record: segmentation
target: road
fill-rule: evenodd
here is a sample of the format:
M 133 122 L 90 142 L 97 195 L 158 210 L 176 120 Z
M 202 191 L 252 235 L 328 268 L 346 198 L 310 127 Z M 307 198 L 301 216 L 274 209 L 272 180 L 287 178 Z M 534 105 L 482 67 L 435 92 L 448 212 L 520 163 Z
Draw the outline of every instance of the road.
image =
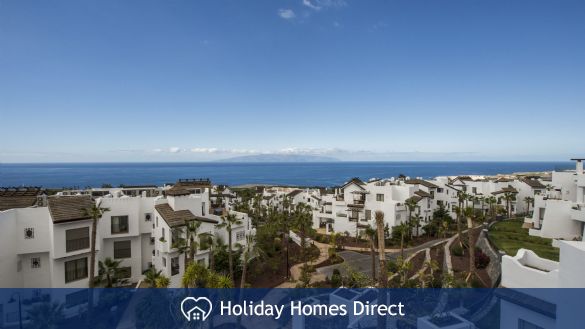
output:
M 328 266 L 316 269 L 317 273 L 323 274 L 325 276 L 331 277 L 334 269 L 338 269 L 343 274 L 345 273 L 348 266 L 358 272 L 364 273 L 370 277 L 372 276 L 372 271 L 371 258 L 370 254 L 361 253 L 354 251 L 341 251 L 337 254 L 344 259 L 343 263 Z M 419 251 L 430 247 L 435 244 L 447 240 L 445 239 L 440 239 L 427 242 L 418 246 L 417 246 L 403 250 L 406 258 Z M 393 252 L 391 253 L 385 253 L 388 260 L 396 261 L 400 255 L 400 252 Z M 376 260 L 376 271 L 379 271 L 379 262 Z

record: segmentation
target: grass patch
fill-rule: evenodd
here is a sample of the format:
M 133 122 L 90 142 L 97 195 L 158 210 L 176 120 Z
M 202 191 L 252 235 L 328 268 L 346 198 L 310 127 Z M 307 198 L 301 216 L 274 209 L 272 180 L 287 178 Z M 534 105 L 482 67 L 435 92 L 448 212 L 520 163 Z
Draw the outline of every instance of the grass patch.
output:
M 496 223 L 490 228 L 489 235 L 491 241 L 501 250 L 505 251 L 509 256 L 516 256 L 518 249 L 523 248 L 532 250 L 540 257 L 556 261 L 559 261 L 559 249 L 551 246 L 552 240 L 550 239 L 533 236 L 529 236 L 528 229 L 522 229 L 523 219 L 514 219 Z

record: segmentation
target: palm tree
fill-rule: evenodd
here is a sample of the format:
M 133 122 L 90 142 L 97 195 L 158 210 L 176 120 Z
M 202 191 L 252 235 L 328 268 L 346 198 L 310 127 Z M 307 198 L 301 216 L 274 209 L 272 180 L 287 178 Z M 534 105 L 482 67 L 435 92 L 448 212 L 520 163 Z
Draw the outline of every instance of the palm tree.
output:
M 154 287 L 159 288 L 168 288 L 168 287 L 170 284 L 170 279 L 167 277 L 163 275 L 162 275 L 157 278 L 156 278 Z
M 205 249 L 209 248 L 209 267 L 211 271 L 214 271 L 215 263 L 215 258 L 214 254 L 215 248 L 215 237 L 212 233 L 208 232 L 204 232 L 199 235 L 202 239 L 203 244 L 201 247 Z
M 412 227 L 413 213 L 417 206 L 417 201 L 412 198 L 410 198 L 406 200 L 405 205 L 407 208 L 409 213 L 408 216 L 408 225 L 411 229 Z M 409 229 L 408 236 L 411 237 L 412 237 L 412 230 Z
M 379 286 L 382 288 L 386 288 L 388 279 L 387 276 L 386 259 L 385 250 L 384 227 L 384 213 L 379 210 L 375 212 L 375 217 L 378 236 L 378 242 L 379 264 L 380 269 L 379 282 Z
M 494 207 L 497 202 L 497 200 L 495 196 L 490 196 L 486 198 L 486 201 L 488 204 L 490 215 L 492 222 L 495 218 L 495 209 Z
M 47 329 L 58 328 L 62 321 L 65 319 L 63 309 L 63 304 L 59 304 L 54 302 L 44 302 L 39 304 L 35 304 L 31 308 L 27 310 L 29 324 L 28 324 L 27 328 L 34 329 Z
M 302 203 L 300 203 L 296 206 L 293 217 L 294 223 L 295 228 L 299 230 L 301 242 L 301 257 L 305 263 L 306 261 L 306 239 L 307 233 L 312 224 L 311 212 L 310 211 L 311 208 L 309 206 Z
M 97 285 L 102 285 L 107 288 L 110 288 L 127 282 L 127 280 L 120 278 L 120 268 L 121 260 L 114 260 L 108 257 L 103 261 L 98 261 L 98 275 L 95 279 Z
M 234 226 L 241 225 L 242 221 L 237 218 L 235 214 L 230 214 L 221 217 L 222 221 L 223 222 L 217 225 L 218 228 L 225 228 L 228 233 L 228 253 L 229 269 L 230 279 L 235 280 L 233 264 L 232 236 L 232 229 Z M 234 286 L 235 282 L 234 280 Z
M 463 215 L 463 209 L 464 203 L 468 198 L 468 194 L 462 191 L 458 191 L 457 194 L 458 201 L 457 214 L 457 232 L 460 243 L 462 246 L 462 240 L 461 223 Z
M 261 254 L 262 250 L 258 248 L 255 242 L 255 236 L 249 233 L 246 237 L 246 245 L 244 246 L 243 257 L 243 264 L 240 288 L 244 288 L 246 283 L 246 279 L 248 264 L 252 257 L 256 256 Z
M 511 218 L 511 208 L 512 202 L 516 200 L 516 196 L 515 193 L 511 192 L 505 192 L 503 197 L 506 202 L 507 217 L 510 218 Z
M 175 227 L 177 228 L 172 228 L 172 248 L 177 250 L 178 253 L 183 255 L 184 257 L 184 267 L 185 269 L 188 265 L 189 261 L 188 260 L 188 253 L 190 248 L 186 239 L 182 237 L 184 231 L 184 227 Z
M 198 237 L 198 231 L 201 225 L 201 222 L 197 221 L 191 221 L 187 223 L 187 224 L 185 232 L 186 232 L 186 237 L 185 237 L 188 242 L 189 252 L 189 261 L 192 262 L 194 261 L 194 257 L 197 252 L 198 246 L 198 241 L 196 240 Z
M 84 214 L 92 219 L 92 223 L 90 248 L 90 258 L 89 281 L 89 287 L 93 288 L 95 284 L 95 267 L 96 245 L 97 225 L 99 220 L 103 215 L 103 214 L 111 209 L 107 208 L 101 207 L 100 208 L 101 202 L 97 204 L 93 203 L 91 207 L 92 208 L 84 209 Z
M 414 224 L 416 227 L 416 232 L 417 238 L 419 235 L 420 223 L 422 219 L 422 217 L 420 214 L 420 208 L 421 207 L 417 206 L 417 211 L 413 217 L 414 223 Z
M 156 281 L 161 275 L 162 271 L 158 270 L 158 272 L 154 266 L 152 266 L 147 270 L 143 272 L 144 277 L 145 277 L 143 281 L 149 285 L 151 287 L 155 287 L 156 285 Z
M 376 265 L 375 254 L 376 256 L 375 248 L 376 230 L 371 227 L 367 227 L 364 232 L 368 239 L 370 243 L 371 264 L 372 272 L 372 278 L 375 282 L 376 278 Z
M 474 238 L 476 236 L 472 232 L 475 217 L 475 213 L 474 209 L 470 207 L 466 207 L 463 212 L 465 218 L 467 219 L 468 237 L 469 247 L 468 245 L 469 259 L 469 276 L 473 275 L 475 272 L 475 244 L 476 242 Z
M 524 198 L 524 200 L 527 206 L 527 215 L 531 214 L 530 213 L 530 206 L 533 205 L 534 201 L 534 198 L 529 196 L 528 196 Z

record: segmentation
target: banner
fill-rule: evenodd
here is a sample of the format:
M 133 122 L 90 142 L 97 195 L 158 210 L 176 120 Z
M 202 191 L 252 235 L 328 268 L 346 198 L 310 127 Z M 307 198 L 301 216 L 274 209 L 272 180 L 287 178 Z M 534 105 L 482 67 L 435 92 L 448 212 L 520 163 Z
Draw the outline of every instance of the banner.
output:
M 0 326 L 4 328 L 115 328 L 252 328 L 268 329 L 279 328 L 473 328 L 584 328 L 585 302 L 585 289 L 361 289 L 340 288 L 336 289 L 139 289 L 112 288 L 108 289 L 0 289 Z

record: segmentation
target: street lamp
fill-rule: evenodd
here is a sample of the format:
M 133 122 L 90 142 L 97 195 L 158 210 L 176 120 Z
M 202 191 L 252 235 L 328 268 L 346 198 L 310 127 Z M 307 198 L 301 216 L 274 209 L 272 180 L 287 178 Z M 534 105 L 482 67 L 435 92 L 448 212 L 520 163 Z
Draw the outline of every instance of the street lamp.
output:
M 23 329 L 22 316 L 22 310 L 21 297 L 19 293 L 15 292 L 11 297 L 8 303 L 12 303 L 16 301 L 16 300 L 14 297 L 15 295 L 18 296 L 18 303 L 19 321 L 19 329 Z

